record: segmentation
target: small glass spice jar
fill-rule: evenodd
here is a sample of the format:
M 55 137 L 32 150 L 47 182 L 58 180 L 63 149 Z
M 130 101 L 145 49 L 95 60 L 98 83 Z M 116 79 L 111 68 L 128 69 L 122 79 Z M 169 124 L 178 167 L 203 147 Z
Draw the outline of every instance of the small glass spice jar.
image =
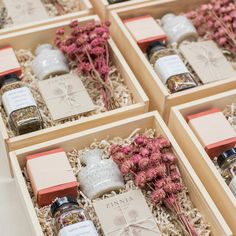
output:
M 0 84 L 2 100 L 3 105 L 7 115 L 9 118 L 9 123 L 15 135 L 19 135 L 39 130 L 43 128 L 43 121 L 39 110 L 31 92 L 29 88 L 25 86 L 23 82 L 14 74 L 10 74 L 0 79 Z
M 54 218 L 54 220 L 55 230 L 58 235 L 59 236 L 75 236 L 79 235 L 94 236 L 98 236 L 98 234 L 93 223 L 89 218 L 87 214 L 84 210 L 85 209 L 80 208 L 78 203 L 76 199 L 72 197 L 68 196 L 65 197 L 61 198 L 60 198 L 55 201 L 51 206 L 51 213 Z
M 232 148 L 220 154 L 218 158 L 217 157 L 217 162 L 222 171 L 222 175 L 226 180 L 226 182 L 234 195 L 236 198 L 236 148 Z
M 164 84 L 166 84 L 171 93 L 173 93 L 192 88 L 197 86 L 196 82 L 195 82 L 190 73 L 184 64 L 181 59 L 174 51 L 174 50 L 168 48 L 163 44 L 159 42 L 154 42 L 149 45 L 147 51 L 148 57 L 150 62 L 153 66 L 155 71 L 158 75 Z

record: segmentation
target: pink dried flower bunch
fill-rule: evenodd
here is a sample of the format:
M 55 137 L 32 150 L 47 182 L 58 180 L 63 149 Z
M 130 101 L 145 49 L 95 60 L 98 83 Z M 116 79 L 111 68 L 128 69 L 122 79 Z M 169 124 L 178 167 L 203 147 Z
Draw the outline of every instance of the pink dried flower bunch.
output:
M 136 186 L 151 192 L 151 200 L 153 204 L 163 204 L 176 215 L 180 222 L 188 232 L 191 235 L 197 235 L 194 228 L 190 223 L 186 216 L 182 212 L 180 201 L 178 195 L 184 188 L 179 170 L 177 166 L 177 157 L 171 150 L 171 145 L 168 139 L 161 136 L 160 137 L 150 138 L 144 135 L 138 135 L 130 145 L 122 146 L 116 145 L 111 147 L 110 152 L 111 156 L 116 164 L 118 165 L 122 175 L 132 178 Z
M 236 54 L 236 5 L 235 0 L 210 0 L 208 4 L 204 4 L 195 10 L 191 11 L 186 14 L 189 19 L 191 19 L 198 31 L 199 35 L 208 39 L 213 40 L 220 46 Z
M 115 100 L 111 80 L 110 82 L 109 75 L 110 70 L 109 63 L 109 56 L 108 41 L 110 37 L 109 29 L 110 23 L 105 21 L 104 23 L 95 21 L 88 22 L 87 24 L 81 26 L 77 20 L 73 20 L 69 26 L 70 30 L 67 34 L 64 28 L 58 29 L 56 33 L 55 44 L 66 56 L 68 60 L 76 63 L 78 73 L 83 73 L 89 77 L 102 96 L 104 104 L 108 111 L 119 107 L 119 103 Z

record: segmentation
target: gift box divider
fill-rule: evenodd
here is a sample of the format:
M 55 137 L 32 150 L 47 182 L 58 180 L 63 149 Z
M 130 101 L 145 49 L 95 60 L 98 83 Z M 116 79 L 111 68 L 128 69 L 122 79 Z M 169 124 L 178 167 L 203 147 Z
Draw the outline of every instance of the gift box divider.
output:
M 94 8 L 94 10 L 101 18 L 102 19 L 108 19 L 109 17 L 110 12 L 113 10 L 118 9 L 129 6 L 133 6 L 142 3 L 146 3 L 152 1 L 160 1 L 158 0 L 131 0 L 123 2 L 113 4 L 109 4 L 108 0 L 90 0 Z
M 3 121 L 2 117 L 0 117 L 0 123 L 2 140 L 4 140 L 5 146 L 5 153 L 17 149 L 31 145 L 49 140 L 93 127 L 94 127 L 114 121 L 126 118 L 134 115 L 141 114 L 148 111 L 149 102 L 148 98 L 129 67 L 119 50 L 111 38 L 109 41 L 109 47 L 111 59 L 118 69 L 124 79 L 126 84 L 131 92 L 134 100 L 134 104 L 124 107 L 119 108 L 114 110 L 90 116 L 91 117 L 83 117 L 77 121 L 69 122 L 34 132 L 10 138 L 7 133 L 6 127 Z M 70 20 L 26 30 L 20 32 L 16 32 L 6 35 L 0 35 L 0 47 L 7 45 L 11 45 L 15 50 L 24 49 L 31 49 L 33 52 L 38 45 L 44 43 L 52 43 L 56 30 L 61 27 L 66 27 L 70 22 Z M 99 20 L 98 16 L 94 15 L 79 18 L 79 22 L 83 24 L 92 20 Z
M 157 134 L 161 134 L 170 140 L 173 146 L 173 150 L 179 158 L 179 166 L 184 181 L 189 190 L 190 197 L 193 203 L 203 215 L 208 223 L 211 224 L 213 235 L 233 235 L 210 197 L 181 150 L 159 114 L 156 112 L 150 112 L 137 116 L 122 120 L 116 122 L 80 132 L 42 143 L 29 147 L 14 151 L 10 153 L 10 158 L 13 170 L 14 176 L 16 180 L 19 192 L 20 192 L 27 216 L 31 219 L 31 226 L 36 236 L 44 236 L 41 229 L 29 194 L 21 170 L 26 164 L 26 156 L 32 154 L 57 148 L 64 148 L 66 152 L 75 148 L 80 149 L 90 145 L 94 139 L 99 140 L 116 137 L 119 136 L 124 138 L 128 136 L 136 129 L 144 130 L 148 128 L 152 128 L 156 130 Z
M 80 2 L 80 10 L 76 12 L 70 13 L 68 13 L 64 15 L 52 17 L 38 21 L 31 22 L 23 24 L 15 25 L 9 26 L 11 27 L 4 28 L 0 30 L 0 35 L 6 35 L 10 33 L 17 32 L 23 30 L 32 28 L 49 24 L 63 21 L 76 18 L 90 15 L 94 13 L 94 10 L 90 0 L 79 0 Z
M 236 77 L 229 78 L 225 80 L 213 82 L 205 85 L 202 85 L 173 94 L 170 94 L 165 86 L 155 72 L 148 60 L 139 47 L 121 20 L 144 15 L 150 15 L 157 19 L 163 16 L 164 14 L 172 12 L 176 14 L 188 11 L 208 2 L 207 0 L 192 0 L 190 5 L 189 0 L 183 0 L 179 1 L 173 0 L 159 0 L 137 5 L 114 10 L 109 15 L 109 19 L 111 22 L 111 31 L 114 39 L 136 76 L 150 99 L 150 110 L 158 110 L 166 121 L 168 121 L 170 110 L 172 106 L 195 100 L 229 90 L 236 87 Z
M 216 168 L 214 164 L 193 132 L 187 123 L 185 119 L 186 116 L 192 114 L 204 111 L 213 108 L 217 108 L 223 110 L 228 105 L 232 104 L 236 99 L 236 90 L 229 91 L 205 98 L 177 106 L 173 107 L 171 110 L 168 126 L 194 169 L 209 193 L 221 212 L 224 217 L 231 228 L 234 234 L 236 234 L 235 216 L 236 212 L 236 199 L 225 182 Z

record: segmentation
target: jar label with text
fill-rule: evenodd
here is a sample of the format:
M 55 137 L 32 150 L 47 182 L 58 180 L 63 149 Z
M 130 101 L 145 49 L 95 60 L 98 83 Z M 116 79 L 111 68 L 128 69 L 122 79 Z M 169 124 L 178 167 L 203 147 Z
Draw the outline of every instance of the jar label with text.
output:
M 15 89 L 5 92 L 2 97 L 2 102 L 6 112 L 8 116 L 14 111 L 24 108 L 32 106 L 37 106 L 32 94 L 29 88 L 25 87 L 23 87 Z
M 178 55 L 169 55 L 171 56 L 166 56 L 161 58 L 156 61 L 154 65 L 154 69 L 159 76 L 163 83 L 166 84 L 167 80 L 171 77 L 175 75 L 183 74 L 185 73 L 189 73 L 188 69 L 186 67 Z
M 230 181 L 229 187 L 236 198 L 236 176 L 234 177 L 233 178 L 231 182 Z
M 87 220 L 87 221 L 80 222 L 72 225 L 67 226 L 60 230 L 58 236 L 98 236 L 98 234 L 92 221 Z

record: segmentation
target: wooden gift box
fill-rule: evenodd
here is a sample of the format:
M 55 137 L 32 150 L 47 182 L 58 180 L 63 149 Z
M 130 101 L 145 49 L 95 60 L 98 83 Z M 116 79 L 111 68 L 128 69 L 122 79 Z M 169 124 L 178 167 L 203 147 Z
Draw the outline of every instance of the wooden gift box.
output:
M 80 9 L 78 12 L 68 13 L 64 15 L 52 17 L 38 21 L 31 22 L 23 24 L 17 25 L 12 25 L 6 28 L 1 29 L 0 31 L 0 35 L 6 34 L 14 32 L 35 27 L 49 24 L 76 18 L 85 16 L 93 14 L 93 7 L 90 1 L 91 0 L 78 0 L 80 3 Z
M 137 4 L 149 2 L 154 0 L 131 0 L 118 3 L 113 4 L 109 4 L 108 0 L 90 0 L 94 8 L 94 11 L 103 19 L 107 19 L 109 18 L 109 14 L 112 10 L 121 8 L 129 6 L 132 6 Z
M 195 173 L 164 122 L 158 112 L 152 112 L 112 123 L 77 133 L 36 145 L 11 152 L 10 157 L 12 168 L 25 209 L 25 213 L 28 218 L 31 219 L 31 225 L 32 235 L 43 236 L 43 234 L 36 215 L 21 169 L 26 166 L 26 156 L 36 153 L 50 150 L 56 148 L 64 148 L 66 152 L 75 148 L 80 149 L 84 148 L 92 143 L 95 138 L 98 141 L 103 139 L 116 137 L 118 136 L 124 138 L 128 137 L 136 128 L 140 129 L 144 131 L 147 128 L 155 129 L 158 134 L 160 134 L 169 139 L 173 147 L 173 150 L 179 159 L 179 167 L 185 183 L 189 190 L 190 197 L 193 203 L 199 210 L 202 214 L 207 222 L 211 225 L 212 235 L 218 236 L 229 235 L 233 235 L 201 182 Z
M 197 87 L 172 94 L 169 93 L 168 90 L 157 75 L 146 57 L 142 52 L 122 21 L 129 18 L 145 15 L 150 15 L 157 19 L 170 12 L 177 14 L 188 11 L 195 8 L 203 3 L 207 3 L 207 0 L 191 0 L 191 4 L 188 0 L 175 1 L 171 0 L 162 0 L 158 1 L 154 1 L 146 3 L 115 10 L 109 14 L 109 18 L 112 24 L 112 34 L 115 41 L 119 46 L 121 51 L 150 99 L 150 110 L 159 110 L 165 121 L 167 121 L 171 107 L 177 105 L 211 95 L 212 95 L 229 90 L 236 86 L 236 77 L 203 85 Z
M 236 210 L 236 199 L 226 183 L 216 168 L 214 164 L 197 138 L 187 123 L 185 118 L 188 115 L 200 112 L 208 109 L 215 108 L 222 110 L 228 105 L 235 103 L 236 99 L 236 90 L 232 90 L 226 92 L 177 106 L 173 107 L 171 110 L 169 122 L 169 127 L 177 141 L 183 150 L 192 166 L 201 180 L 214 201 L 232 230 L 235 235 L 236 233 L 236 226 L 235 222 Z
M 132 94 L 134 100 L 134 104 L 88 117 L 83 117 L 76 121 L 66 123 L 34 132 L 10 138 L 7 133 L 6 127 L 1 116 L 0 117 L 1 142 L 4 142 L 5 148 L 7 152 L 31 145 L 46 141 L 83 130 L 118 120 L 135 115 L 147 112 L 148 108 L 148 99 L 143 90 L 118 49 L 111 38 L 109 41 L 110 58 L 116 66 L 123 77 L 125 82 Z M 10 45 L 15 49 L 30 49 L 34 51 L 37 45 L 45 43 L 52 43 L 56 30 L 61 27 L 67 26 L 71 20 L 43 26 L 9 34 L 0 36 L 0 47 L 6 45 Z M 83 24 L 92 20 L 99 20 L 98 16 L 93 15 L 79 18 L 79 22 Z

